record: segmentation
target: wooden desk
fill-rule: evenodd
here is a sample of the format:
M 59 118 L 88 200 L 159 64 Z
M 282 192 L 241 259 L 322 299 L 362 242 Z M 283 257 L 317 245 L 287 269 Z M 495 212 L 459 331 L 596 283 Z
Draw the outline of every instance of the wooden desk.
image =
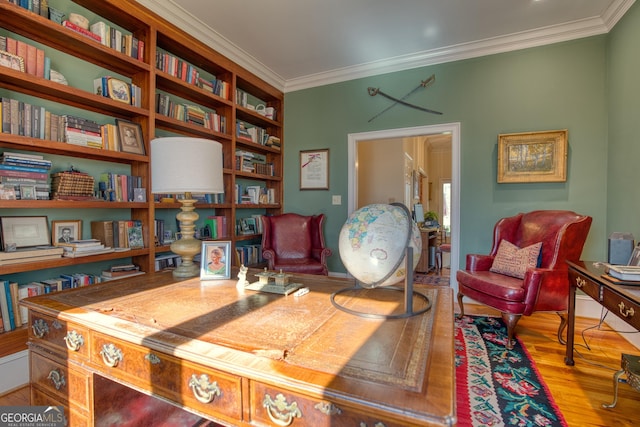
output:
M 568 326 L 565 364 L 574 366 L 573 356 L 575 325 L 575 298 L 576 290 L 579 289 L 630 325 L 640 330 L 640 286 L 626 286 L 601 277 L 605 272 L 604 267 L 595 267 L 591 261 L 583 261 L 575 263 L 569 262 L 569 278 L 570 286 L 568 310 Z
M 118 426 L 126 415 L 143 416 L 142 406 L 158 403 L 168 413 L 177 406 L 188 410 L 172 416 L 193 416 L 192 414 L 226 425 L 339 426 L 418 426 L 451 425 L 455 424 L 454 330 L 451 288 L 416 287 L 434 303 L 432 309 L 423 315 L 401 320 L 377 320 L 358 317 L 336 309 L 330 302 L 330 293 L 353 284 L 350 280 L 297 274 L 291 279 L 311 288 L 310 294 L 299 297 L 236 290 L 236 281 L 201 281 L 196 278 L 176 283 L 170 274 L 154 274 L 32 298 L 24 300 L 28 308 L 32 398 L 33 405 L 63 405 L 72 425 L 102 425 L 119 416 Z M 360 298 L 347 294 L 339 301 L 356 310 L 372 309 L 381 314 L 402 311 L 403 292 L 375 289 L 376 299 Z M 138 425 L 151 425 L 152 421 L 135 419 Z M 423 301 L 414 297 L 416 310 Z

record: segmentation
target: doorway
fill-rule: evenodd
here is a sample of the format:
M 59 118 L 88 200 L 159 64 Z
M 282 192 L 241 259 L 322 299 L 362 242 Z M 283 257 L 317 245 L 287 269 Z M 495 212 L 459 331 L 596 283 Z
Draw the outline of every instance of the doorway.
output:
M 459 213 L 460 175 L 460 123 L 449 123 L 436 125 L 394 129 L 348 134 L 348 216 L 356 209 L 358 197 L 358 144 L 367 142 L 372 140 L 417 137 L 430 135 L 451 134 L 451 180 L 449 190 L 450 209 L 449 216 L 451 250 L 451 285 L 457 292 L 457 284 L 455 280 L 455 273 L 459 267 L 459 247 L 460 217 Z M 399 163 L 398 168 L 402 169 L 403 165 Z

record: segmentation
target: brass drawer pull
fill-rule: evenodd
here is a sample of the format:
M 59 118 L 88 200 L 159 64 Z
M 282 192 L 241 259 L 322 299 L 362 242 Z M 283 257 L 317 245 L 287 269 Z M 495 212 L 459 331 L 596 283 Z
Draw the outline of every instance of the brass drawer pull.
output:
M 45 335 L 49 333 L 49 327 L 47 323 L 42 319 L 37 319 L 33 321 L 32 328 L 34 335 L 38 338 L 43 338 Z
M 216 381 L 215 380 L 212 384 L 207 374 L 201 374 L 199 377 L 195 374 L 193 374 L 190 379 L 188 384 L 192 391 L 195 397 L 199 402 L 207 404 L 212 402 L 214 398 L 220 396 L 221 392 Z
M 74 330 L 72 331 L 68 331 L 66 336 L 64 338 L 67 348 L 72 351 L 78 351 L 83 344 L 84 346 L 84 340 L 82 336 Z
M 621 315 L 625 318 L 630 318 L 634 316 L 635 312 L 633 307 L 626 308 L 626 307 L 623 301 L 622 301 L 618 304 L 620 316 Z
M 294 421 L 294 418 L 301 418 L 302 414 L 295 401 L 290 404 L 286 402 L 286 398 L 281 394 L 277 394 L 275 401 L 267 394 L 263 400 L 263 407 L 267 409 L 268 415 L 272 422 L 279 426 L 287 427 Z
M 384 423 L 380 422 L 378 422 L 374 424 L 373 427 L 386 427 Z M 364 422 L 360 422 L 359 427 L 367 427 L 368 425 L 368 424 Z
M 55 369 L 51 371 L 50 372 L 47 378 L 50 380 L 56 389 L 57 390 L 59 390 L 66 385 L 66 381 L 64 375 L 60 370 L 56 369 Z
M 161 359 L 155 354 L 154 353 L 150 353 L 145 355 L 145 360 L 147 360 L 150 364 L 155 365 L 159 364 L 161 363 Z
M 104 344 L 100 353 L 105 364 L 110 367 L 116 367 L 123 359 L 123 355 L 121 350 L 117 348 L 114 344 Z
M 320 402 L 315 405 L 314 408 L 326 415 L 338 415 L 342 414 L 342 410 L 338 407 L 332 403 L 328 402 Z
M 581 277 L 576 277 L 576 286 L 579 288 L 581 288 L 586 285 L 586 280 Z

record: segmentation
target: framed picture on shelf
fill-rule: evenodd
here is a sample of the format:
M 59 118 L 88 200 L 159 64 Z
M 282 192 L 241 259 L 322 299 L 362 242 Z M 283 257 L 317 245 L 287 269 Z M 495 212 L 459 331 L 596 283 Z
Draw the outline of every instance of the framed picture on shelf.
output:
M 319 150 L 308 150 L 300 151 L 300 190 L 329 190 L 329 149 L 321 149 Z
M 205 241 L 202 243 L 201 256 L 201 270 L 200 279 L 203 280 L 230 279 L 231 260 L 230 255 L 231 241 Z
M 4 66 L 18 71 L 25 72 L 24 58 L 10 53 L 5 51 L 0 51 L 0 66 Z
M 20 185 L 20 199 L 23 200 L 36 200 L 36 189 L 35 185 Z
M 111 99 L 128 104 L 131 104 L 130 93 L 131 92 L 130 85 L 125 82 L 110 76 L 107 80 L 108 94 Z
M 498 138 L 498 160 L 497 183 L 504 183 L 566 182 L 567 156 L 567 130 L 501 134 Z
M 54 220 L 52 223 L 52 240 L 54 247 L 59 243 L 69 243 L 73 241 L 82 239 L 82 220 Z
M 6 186 L 2 184 L 0 184 L 0 200 L 16 200 L 15 188 L 11 184 L 10 186 Z
M 637 245 L 633 250 L 628 265 L 633 266 L 640 266 L 640 245 Z
M 126 153 L 146 155 L 141 125 L 137 123 L 118 119 L 116 119 L 116 124 L 118 129 L 120 144 L 120 151 Z
M 37 246 L 47 246 L 51 244 L 48 223 L 48 218 L 45 216 L 7 216 L 5 217 L 0 217 L 0 227 L 2 232 L 3 250 L 13 246 L 17 248 Z

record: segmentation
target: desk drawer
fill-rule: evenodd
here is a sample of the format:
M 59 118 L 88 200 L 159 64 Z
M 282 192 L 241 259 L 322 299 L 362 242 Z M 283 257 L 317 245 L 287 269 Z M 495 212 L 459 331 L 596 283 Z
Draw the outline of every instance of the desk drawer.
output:
M 67 365 L 60 364 L 36 352 L 32 348 L 30 359 L 30 382 L 34 388 L 40 388 L 46 391 L 47 393 L 58 397 L 61 402 L 65 402 L 65 406 L 68 406 L 68 402 L 72 402 L 80 407 L 85 408 L 88 406 L 89 386 L 90 381 L 89 374 L 84 372 L 78 371 Z
M 51 346 L 66 353 L 68 358 L 88 360 L 89 345 L 88 344 L 89 334 L 87 329 L 58 319 L 32 311 L 30 311 L 29 337 L 37 344 Z
M 596 283 L 586 276 L 583 275 L 576 271 L 569 269 L 569 279 L 571 285 L 576 287 L 585 293 L 596 301 L 601 302 L 600 288 L 600 284 Z
M 421 425 L 404 422 L 386 420 L 372 415 L 372 408 L 363 408 L 362 412 L 341 407 L 323 399 L 318 399 L 274 388 L 260 383 L 252 382 L 251 389 L 251 424 L 258 423 L 268 425 L 279 425 L 297 427 L 305 426 L 316 427 L 355 426 L 367 426 L 404 427 Z
M 605 287 L 603 290 L 603 299 L 602 303 L 605 307 L 632 326 L 637 329 L 640 329 L 640 305 L 630 300 L 626 297 L 617 293 L 611 289 Z
M 214 416 L 220 414 L 240 420 L 242 415 L 242 406 L 241 379 L 237 377 L 170 356 L 144 347 L 94 332 L 92 338 L 91 361 L 105 375 L 119 378 L 153 394 L 165 397 L 177 403 Z
M 70 409 L 66 401 L 53 397 L 47 394 L 35 387 L 32 387 L 31 392 L 31 404 L 35 406 L 64 406 L 64 414 L 68 427 L 87 427 L 91 425 L 87 416 L 84 415 L 74 408 Z

